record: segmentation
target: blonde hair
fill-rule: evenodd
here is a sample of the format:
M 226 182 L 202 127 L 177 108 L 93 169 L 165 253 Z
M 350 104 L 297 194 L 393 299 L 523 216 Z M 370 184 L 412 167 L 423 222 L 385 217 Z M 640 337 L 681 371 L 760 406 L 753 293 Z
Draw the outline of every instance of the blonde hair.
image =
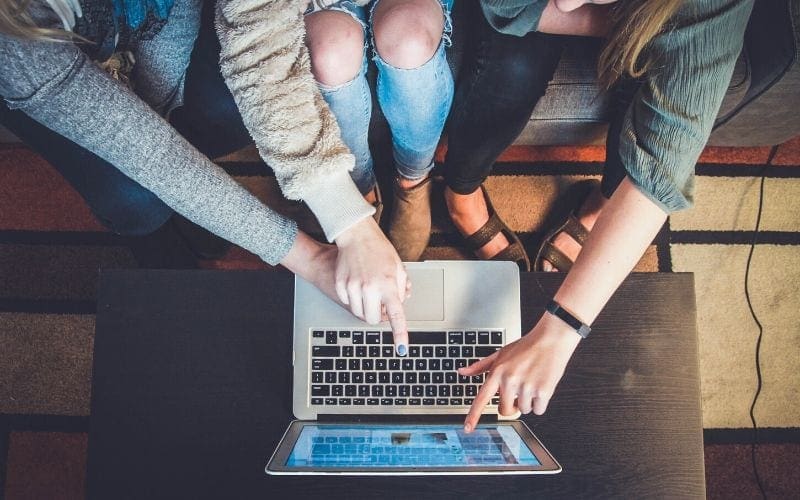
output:
M 64 29 L 44 28 L 37 26 L 28 12 L 32 0 L 0 0 L 0 32 L 12 36 L 24 39 L 33 40 L 70 41 L 81 38 L 71 32 Z
M 598 60 L 598 75 L 602 86 L 608 90 L 621 76 L 640 77 L 651 67 L 653 61 L 647 57 L 645 51 L 651 40 L 664 31 L 668 22 L 685 0 L 621 0 L 615 4 L 612 10 L 612 25 L 609 38 Z

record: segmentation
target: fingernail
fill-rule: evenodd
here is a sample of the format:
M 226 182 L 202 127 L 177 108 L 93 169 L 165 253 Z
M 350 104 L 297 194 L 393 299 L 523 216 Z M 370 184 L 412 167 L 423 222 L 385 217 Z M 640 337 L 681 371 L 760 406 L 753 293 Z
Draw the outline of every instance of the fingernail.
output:
M 471 427 L 470 424 L 465 424 L 464 426 L 464 430 L 467 432 L 469 432 L 471 431 Z
M 396 349 L 399 356 L 406 356 L 407 352 L 407 346 L 404 344 L 399 344 Z

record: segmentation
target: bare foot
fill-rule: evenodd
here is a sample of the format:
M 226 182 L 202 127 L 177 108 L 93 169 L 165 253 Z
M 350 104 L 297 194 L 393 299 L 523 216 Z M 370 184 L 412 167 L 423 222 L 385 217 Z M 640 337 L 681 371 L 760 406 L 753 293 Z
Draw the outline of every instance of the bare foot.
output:
M 364 195 L 364 199 L 365 199 L 367 203 L 374 206 L 377 201 L 377 195 L 376 190 L 374 187 L 372 190 L 365 194 Z
M 464 235 L 471 235 L 483 226 L 489 219 L 488 209 L 482 192 L 479 188 L 469 195 L 459 195 L 446 186 L 445 191 L 445 198 L 451 218 L 457 229 Z M 483 259 L 490 259 L 511 244 L 502 233 L 498 233 L 485 245 L 475 252 L 477 256 Z
M 581 207 L 578 212 L 578 220 L 587 230 L 591 231 L 602 209 L 608 201 L 597 188 L 591 192 Z M 574 262 L 577 258 L 581 250 L 582 246 L 564 231 L 561 231 L 553 240 L 553 245 L 561 251 Z M 542 261 L 542 269 L 547 272 L 558 272 L 547 259 Z

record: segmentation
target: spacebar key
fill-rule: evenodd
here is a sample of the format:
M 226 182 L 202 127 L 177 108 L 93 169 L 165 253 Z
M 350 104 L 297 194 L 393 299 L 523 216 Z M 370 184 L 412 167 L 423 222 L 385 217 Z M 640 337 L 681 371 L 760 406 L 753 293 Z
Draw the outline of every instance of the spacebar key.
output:
M 446 332 L 440 331 L 413 331 L 409 332 L 409 344 L 447 344 Z

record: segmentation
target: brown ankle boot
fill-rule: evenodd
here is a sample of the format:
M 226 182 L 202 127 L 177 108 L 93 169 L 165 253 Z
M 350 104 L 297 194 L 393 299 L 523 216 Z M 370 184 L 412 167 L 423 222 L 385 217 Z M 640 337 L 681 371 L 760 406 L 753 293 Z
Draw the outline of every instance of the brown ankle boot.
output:
M 400 188 L 398 181 L 394 182 L 394 202 L 389 226 L 388 237 L 403 261 L 417 261 L 427 246 L 430 238 L 431 228 L 431 203 L 432 181 L 429 176 L 419 184 L 409 189 Z

